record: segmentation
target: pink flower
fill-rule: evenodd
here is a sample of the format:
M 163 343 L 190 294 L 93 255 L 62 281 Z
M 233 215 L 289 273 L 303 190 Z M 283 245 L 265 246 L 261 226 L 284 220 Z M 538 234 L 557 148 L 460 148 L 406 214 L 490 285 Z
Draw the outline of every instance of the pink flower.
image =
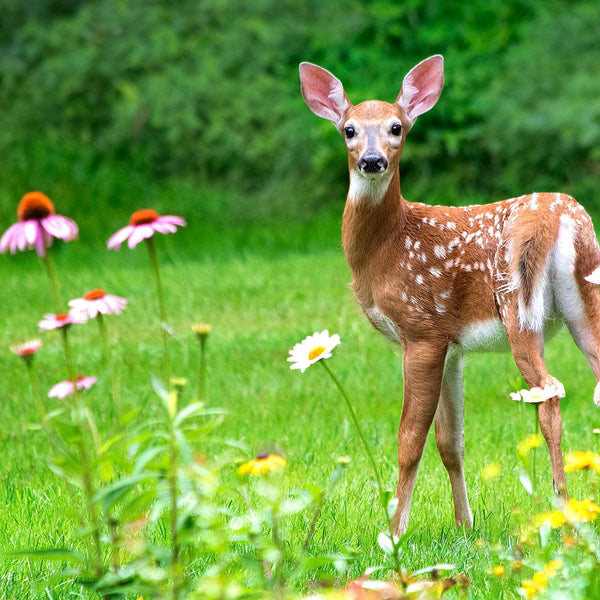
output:
M 50 199 L 42 193 L 37 191 L 25 194 L 20 201 L 17 211 L 19 221 L 7 229 L 0 240 L 0 252 L 5 253 L 8 249 L 13 255 L 17 250 L 21 251 L 34 247 L 40 257 L 44 257 L 46 253 L 46 248 L 52 244 L 52 239 L 56 238 L 68 241 L 78 237 L 78 227 L 73 220 L 55 213 L 54 205 Z
M 66 380 L 56 384 L 49 390 L 48 397 L 56 397 L 61 399 L 74 394 L 74 385 L 72 380 Z M 97 381 L 97 377 L 92 376 L 88 377 L 78 376 L 76 379 L 77 390 L 90 389 Z
M 153 236 L 155 232 L 163 234 L 173 233 L 177 231 L 177 226 L 186 226 L 186 222 L 182 217 L 174 216 L 160 216 L 157 212 L 152 209 L 143 209 L 135 212 L 131 215 L 130 224 L 114 233 L 109 239 L 107 245 L 108 249 L 119 249 L 124 241 L 128 239 L 128 246 L 131 250 L 142 241 Z
M 75 299 L 70 301 L 71 312 L 85 315 L 88 318 L 96 318 L 98 314 L 120 314 L 127 306 L 128 300 L 122 297 L 108 294 L 102 289 L 96 289 L 87 293 L 81 298 Z
M 71 311 L 66 314 L 46 314 L 42 320 L 38 324 L 40 330 L 45 331 L 67 327 L 73 324 L 85 323 L 88 318 L 85 314 L 78 313 Z
M 27 363 L 31 362 L 35 354 L 40 348 L 42 344 L 41 340 L 37 339 L 33 339 L 35 340 L 30 340 L 18 345 L 12 346 L 10 348 L 12 352 L 21 358 Z

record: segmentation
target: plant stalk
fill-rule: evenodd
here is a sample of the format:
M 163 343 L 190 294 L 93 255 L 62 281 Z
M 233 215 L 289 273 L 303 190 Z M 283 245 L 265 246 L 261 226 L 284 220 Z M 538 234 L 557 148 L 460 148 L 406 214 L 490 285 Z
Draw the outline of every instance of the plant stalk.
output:
M 111 381 L 112 395 L 118 419 L 120 419 L 122 413 L 121 406 L 120 390 L 119 379 L 116 371 L 117 367 L 116 363 L 112 359 L 112 355 L 109 342 L 106 324 L 102 314 L 98 313 L 96 320 L 97 320 L 104 357 L 105 362 L 108 368 Z
M 170 359 L 168 341 L 167 321 L 165 304 L 156 250 L 152 236 L 145 240 L 149 255 L 150 260 L 155 276 L 161 331 L 163 342 L 165 382 L 169 385 L 170 375 Z

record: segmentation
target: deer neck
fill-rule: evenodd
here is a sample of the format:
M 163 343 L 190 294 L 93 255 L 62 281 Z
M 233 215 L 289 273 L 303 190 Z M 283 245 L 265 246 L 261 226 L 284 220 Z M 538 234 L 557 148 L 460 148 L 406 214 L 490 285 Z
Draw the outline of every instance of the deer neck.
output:
M 349 265 L 355 277 L 366 269 L 375 255 L 385 250 L 386 246 L 404 226 L 407 216 L 407 205 L 401 194 L 399 172 L 397 168 L 391 176 L 384 191 L 373 186 L 362 184 L 357 185 L 353 177 L 360 177 L 351 174 L 350 188 L 343 216 L 342 233 L 342 242 Z M 380 183 L 385 187 L 385 182 Z

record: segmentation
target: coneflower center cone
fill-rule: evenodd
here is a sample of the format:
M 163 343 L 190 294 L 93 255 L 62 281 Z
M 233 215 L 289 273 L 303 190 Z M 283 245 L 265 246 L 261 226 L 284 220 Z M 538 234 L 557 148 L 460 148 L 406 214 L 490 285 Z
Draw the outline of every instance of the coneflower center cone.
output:
M 44 194 L 40 192 L 29 192 L 23 196 L 18 206 L 17 210 L 18 220 L 23 221 L 35 219 L 39 220 L 55 213 L 55 208 L 53 202 Z
M 103 298 L 106 294 L 105 290 L 99 289 L 94 289 L 89 292 L 85 294 L 84 293 L 83 299 L 88 301 L 95 300 Z
M 159 215 L 155 210 L 151 209 L 141 209 L 133 213 L 130 218 L 130 225 L 136 226 L 144 224 L 148 224 L 153 222 L 158 219 Z

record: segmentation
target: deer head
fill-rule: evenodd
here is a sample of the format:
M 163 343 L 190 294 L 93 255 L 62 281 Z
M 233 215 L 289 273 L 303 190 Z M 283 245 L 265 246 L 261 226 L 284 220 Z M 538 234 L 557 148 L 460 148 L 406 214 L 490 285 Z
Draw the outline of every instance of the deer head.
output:
M 368 101 L 355 105 L 350 102 L 339 79 L 328 71 L 316 65 L 305 62 L 300 64 L 301 91 L 307 104 L 316 115 L 332 121 L 345 140 L 349 158 L 350 184 L 349 199 L 367 196 L 373 198 L 381 197 L 398 165 L 406 137 L 417 117 L 433 107 L 441 94 L 443 83 L 443 56 L 435 55 L 417 64 L 405 77 L 399 94 L 394 103 L 379 101 Z

